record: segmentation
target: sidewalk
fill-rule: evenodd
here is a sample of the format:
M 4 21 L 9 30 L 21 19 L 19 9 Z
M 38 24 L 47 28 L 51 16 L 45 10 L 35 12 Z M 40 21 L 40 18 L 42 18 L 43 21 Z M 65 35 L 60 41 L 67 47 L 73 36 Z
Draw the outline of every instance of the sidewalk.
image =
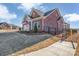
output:
M 59 41 L 57 42 L 54 44 L 53 44 L 50 46 L 46 48 L 41 49 L 37 51 L 26 54 L 23 54 L 19 56 L 25 56 L 23 55 L 28 56 L 74 56 L 75 52 L 76 49 L 73 49 L 71 42 L 66 42 L 64 41 L 62 42 Z M 76 48 L 77 44 L 77 43 L 74 43 Z

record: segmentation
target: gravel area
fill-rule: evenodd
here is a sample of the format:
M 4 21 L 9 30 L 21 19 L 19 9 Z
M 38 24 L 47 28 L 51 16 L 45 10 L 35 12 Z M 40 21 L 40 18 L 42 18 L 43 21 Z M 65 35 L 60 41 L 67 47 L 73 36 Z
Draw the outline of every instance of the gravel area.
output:
M 15 32 L 11 32 L 9 33 L 0 33 L 0 55 L 4 56 L 7 55 L 8 55 L 15 52 L 27 47 L 31 46 L 41 41 L 45 40 L 53 35 L 48 34 L 34 35 L 27 35 Z

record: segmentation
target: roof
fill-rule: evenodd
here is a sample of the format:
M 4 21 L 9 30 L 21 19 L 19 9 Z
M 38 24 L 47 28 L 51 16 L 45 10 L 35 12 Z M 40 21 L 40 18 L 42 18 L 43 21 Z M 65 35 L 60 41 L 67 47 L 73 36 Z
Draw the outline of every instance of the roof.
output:
M 4 25 L 9 26 L 9 24 L 5 22 L 1 22 L 3 23 L 0 23 L 0 25 Z
M 33 19 L 32 14 L 32 12 L 36 12 L 38 15 L 38 16 L 34 18 L 36 18 L 44 15 L 45 14 L 41 11 L 37 9 L 33 8 L 32 9 L 29 15 L 28 16 Z
M 41 16 L 45 17 L 44 16 L 46 16 L 52 12 L 58 9 L 57 8 L 53 9 L 45 13 L 43 13 L 43 12 L 37 9 L 34 8 L 33 7 L 31 13 L 34 11 L 37 12 L 39 14 L 39 16 L 35 17 L 34 19 L 36 18 L 36 19 L 39 18 L 39 16 L 41 17 Z M 30 18 L 30 19 L 33 19 L 30 13 L 30 15 L 26 15 L 24 16 L 24 20 L 23 21 L 26 20 L 26 18 Z M 41 15 L 41 16 L 40 15 Z
M 43 12 L 37 9 L 33 8 L 32 7 L 32 11 L 36 11 L 40 16 L 44 14 Z
M 45 13 L 44 12 L 44 16 L 46 16 L 51 13 L 51 12 L 55 10 L 56 9 L 53 9 L 49 11 Z

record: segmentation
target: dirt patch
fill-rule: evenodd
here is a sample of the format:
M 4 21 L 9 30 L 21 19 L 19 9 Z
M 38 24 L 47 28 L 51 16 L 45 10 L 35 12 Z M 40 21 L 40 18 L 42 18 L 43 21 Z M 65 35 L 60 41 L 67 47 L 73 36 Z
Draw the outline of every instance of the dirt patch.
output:
M 78 36 L 77 44 L 76 53 L 75 51 L 75 56 L 79 56 L 79 38 Z
M 76 42 L 77 42 L 78 35 L 79 34 L 76 33 L 72 34 L 72 38 L 71 40 L 71 35 L 68 36 L 66 40 L 66 41 L 71 42 L 71 41 Z
M 75 52 L 74 56 L 79 56 L 79 33 L 74 33 L 72 36 L 72 40 L 70 35 L 66 40 L 66 41 L 71 42 L 72 41 L 77 43 L 76 51 Z
M 19 56 L 19 55 L 28 53 L 39 50 L 40 49 L 47 47 L 56 42 L 61 38 L 58 38 L 57 36 L 53 36 L 55 37 L 52 37 L 48 39 L 38 43 L 30 47 L 24 49 L 15 53 L 11 54 L 13 56 Z
M 1 33 L 10 32 L 16 32 L 20 30 L 18 29 L 11 29 L 13 30 L 9 29 L 4 29 L 6 30 L 0 30 Z

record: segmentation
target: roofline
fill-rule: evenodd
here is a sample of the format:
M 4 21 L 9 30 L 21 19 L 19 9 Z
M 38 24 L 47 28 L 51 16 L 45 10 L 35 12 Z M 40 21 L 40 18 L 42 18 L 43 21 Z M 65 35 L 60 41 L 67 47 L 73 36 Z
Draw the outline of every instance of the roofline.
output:
M 60 9 L 56 8 L 54 10 L 45 17 L 46 18 L 56 10 L 57 10 L 59 15 L 60 15 L 59 10 Z
M 43 16 L 41 15 L 36 11 L 37 10 L 39 9 L 33 8 L 32 9 L 30 13 L 31 16 L 32 14 L 33 10 L 34 11 L 37 13 L 38 13 L 38 15 Z

